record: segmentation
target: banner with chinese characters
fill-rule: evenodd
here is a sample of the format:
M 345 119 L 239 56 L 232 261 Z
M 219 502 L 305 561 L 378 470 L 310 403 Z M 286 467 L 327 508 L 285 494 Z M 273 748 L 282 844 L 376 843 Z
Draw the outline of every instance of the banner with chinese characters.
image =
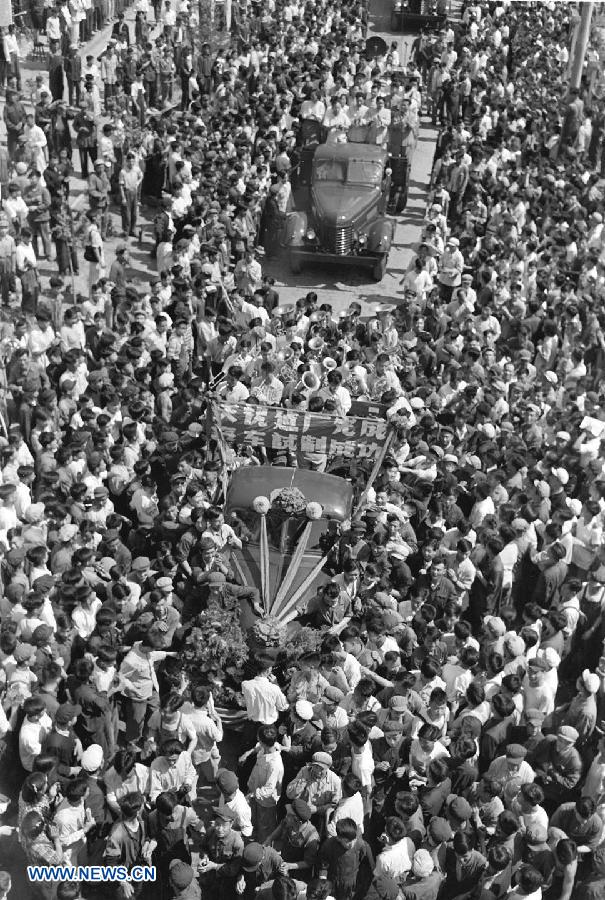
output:
M 295 411 L 274 407 L 239 404 L 212 405 L 213 415 L 217 417 L 223 439 L 228 445 L 239 444 L 260 445 L 270 449 L 322 453 L 332 456 L 339 456 L 363 458 L 375 457 L 384 445 L 388 430 L 388 423 L 384 420 L 352 417 L 340 418 L 330 415 Z

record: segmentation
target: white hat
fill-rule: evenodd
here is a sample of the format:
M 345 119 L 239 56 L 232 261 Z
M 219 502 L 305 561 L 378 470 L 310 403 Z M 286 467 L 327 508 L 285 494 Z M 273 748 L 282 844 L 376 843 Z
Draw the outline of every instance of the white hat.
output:
M 295 714 L 301 719 L 305 721 L 311 721 L 314 714 L 313 705 L 308 700 L 300 699 L 295 703 Z
M 78 527 L 73 524 L 65 524 L 60 528 L 59 533 L 59 538 L 61 542 L 67 542 L 71 541 L 75 537 L 78 532 Z
M 558 383 L 558 378 L 556 373 L 551 371 L 546 371 L 544 374 L 545 379 L 549 382 L 554 385 Z
M 560 481 L 561 485 L 566 485 L 569 481 L 569 475 L 566 469 L 562 468 L 563 467 L 559 467 L 552 470 L 552 474 Z
M 483 433 L 489 438 L 492 439 L 496 437 L 496 431 L 494 427 L 491 423 L 487 423 L 482 426 Z
M 419 878 L 427 878 L 434 870 L 435 866 L 434 861 L 429 851 L 424 849 L 419 849 L 414 854 L 412 862 L 412 871 L 415 876 Z
M 568 441 L 572 438 L 571 437 L 570 434 L 566 431 L 558 431 L 556 434 L 556 438 L 561 440 Z
M 582 511 L 582 504 L 580 500 L 573 498 L 566 498 L 566 504 L 573 514 L 576 517 L 580 515 Z
M 592 673 L 586 668 L 581 675 L 582 682 L 587 691 L 591 694 L 596 694 L 599 689 L 600 683 L 599 676 L 594 673 Z
M 104 760 L 103 750 L 101 746 L 97 744 L 92 744 L 84 751 L 80 760 L 82 769 L 88 772 L 93 772 L 100 768 L 103 764 Z
M 539 650 L 536 655 L 537 656 L 543 659 L 548 663 L 551 668 L 557 668 L 560 664 L 561 658 L 555 649 L 551 647 L 546 647 L 546 648 Z
M 164 372 L 159 376 L 158 380 L 158 384 L 160 388 L 172 387 L 174 384 L 174 376 L 172 372 Z
M 35 503 L 27 507 L 24 514 L 25 521 L 29 524 L 35 524 L 39 523 L 44 519 L 45 507 L 43 503 Z
M 419 410 L 424 408 L 424 401 L 419 397 L 413 397 L 410 401 L 410 405 L 413 410 Z

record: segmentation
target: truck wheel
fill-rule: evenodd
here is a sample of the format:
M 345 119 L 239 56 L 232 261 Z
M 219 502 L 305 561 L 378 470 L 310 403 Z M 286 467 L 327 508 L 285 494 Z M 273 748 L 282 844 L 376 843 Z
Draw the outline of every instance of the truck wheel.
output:
M 300 261 L 291 251 L 289 258 L 289 264 L 290 270 L 292 274 L 298 274 L 302 271 L 302 266 Z
M 384 276 L 386 272 L 387 264 L 387 254 L 385 254 L 377 260 L 373 269 L 373 277 L 375 281 L 380 282 Z

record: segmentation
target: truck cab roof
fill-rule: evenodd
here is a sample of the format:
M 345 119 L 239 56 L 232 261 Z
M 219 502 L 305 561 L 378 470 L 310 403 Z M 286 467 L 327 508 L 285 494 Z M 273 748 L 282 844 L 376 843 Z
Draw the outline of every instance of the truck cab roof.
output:
M 316 148 L 314 156 L 314 162 L 325 160 L 349 160 L 354 159 L 375 161 L 385 165 L 387 158 L 387 152 L 380 147 L 371 144 L 353 143 L 336 144 L 321 144 Z

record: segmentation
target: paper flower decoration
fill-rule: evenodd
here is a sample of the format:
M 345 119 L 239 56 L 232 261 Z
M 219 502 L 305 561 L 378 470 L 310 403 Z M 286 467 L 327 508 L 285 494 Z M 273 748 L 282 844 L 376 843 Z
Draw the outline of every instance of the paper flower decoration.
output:
M 317 502 L 312 501 L 307 504 L 305 510 L 307 518 L 311 520 L 317 520 L 321 518 L 323 510 L 321 505 Z
M 266 515 L 271 507 L 270 501 L 267 497 L 260 495 L 255 498 L 252 505 L 255 512 L 261 515 Z

